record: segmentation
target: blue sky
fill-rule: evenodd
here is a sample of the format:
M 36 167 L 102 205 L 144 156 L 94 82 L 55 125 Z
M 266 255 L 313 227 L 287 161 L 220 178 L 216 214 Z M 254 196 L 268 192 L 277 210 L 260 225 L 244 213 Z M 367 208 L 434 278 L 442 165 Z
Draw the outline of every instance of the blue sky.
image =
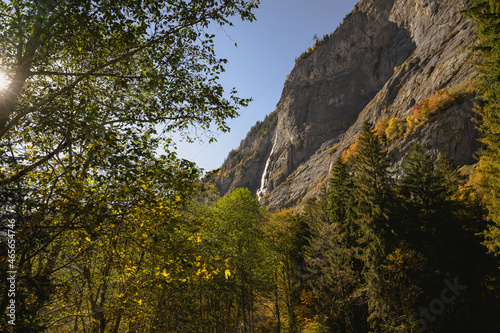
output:
M 200 167 L 207 171 L 220 167 L 230 151 L 237 148 L 252 126 L 259 120 L 263 120 L 267 114 L 274 110 L 280 98 L 285 79 L 294 66 L 295 59 L 314 43 L 313 38 L 316 33 L 320 39 L 324 35 L 333 32 L 358 1 L 353 0 L 261 0 L 261 4 L 255 12 L 257 20 L 251 23 L 247 22 L 233 21 L 235 27 L 226 27 L 222 30 L 216 31 L 216 53 L 219 57 L 227 59 L 226 71 L 221 78 L 221 83 L 228 92 L 235 86 L 239 97 L 251 97 L 255 100 L 246 108 L 240 110 L 240 117 L 229 121 L 231 129 L 229 133 L 215 133 L 217 142 L 208 145 L 208 141 L 189 144 L 176 139 L 179 157 L 195 162 Z

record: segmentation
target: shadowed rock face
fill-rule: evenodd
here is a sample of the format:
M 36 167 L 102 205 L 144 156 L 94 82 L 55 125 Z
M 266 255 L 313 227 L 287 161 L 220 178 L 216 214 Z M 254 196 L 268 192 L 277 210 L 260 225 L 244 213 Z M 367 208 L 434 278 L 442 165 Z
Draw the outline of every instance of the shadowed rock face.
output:
M 281 98 L 275 111 L 277 119 L 269 131 L 259 137 L 249 136 L 242 143 L 240 150 L 251 156 L 238 169 L 226 167 L 225 173 L 216 179 L 216 185 L 223 193 L 244 185 L 260 195 L 262 202 L 276 208 L 301 205 L 310 197 L 315 195 L 328 176 L 331 163 L 353 142 L 365 120 L 374 123 L 381 118 L 404 118 L 410 114 L 416 101 L 430 97 L 436 90 L 458 86 L 476 75 L 470 61 L 470 47 L 474 43 L 475 33 L 470 21 L 457 13 L 465 7 L 467 0 L 363 0 L 333 34 L 300 57 L 285 83 Z M 395 165 L 400 166 L 405 153 L 416 140 L 436 155 L 443 152 L 460 165 L 474 163 L 473 154 L 480 147 L 476 140 L 478 134 L 470 120 L 473 114 L 473 102 L 467 100 L 435 117 L 410 135 L 395 142 L 390 148 L 390 155 Z

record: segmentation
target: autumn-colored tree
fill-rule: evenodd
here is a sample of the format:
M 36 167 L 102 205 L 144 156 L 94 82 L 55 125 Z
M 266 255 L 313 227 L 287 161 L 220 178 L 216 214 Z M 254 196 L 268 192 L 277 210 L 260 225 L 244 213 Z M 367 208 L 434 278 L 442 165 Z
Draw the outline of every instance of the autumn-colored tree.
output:
M 386 130 L 386 136 L 389 141 L 392 141 L 400 137 L 402 137 L 406 130 L 406 120 L 402 120 L 398 118 L 393 118 L 389 120 Z
M 264 234 L 265 208 L 260 206 L 256 196 L 246 189 L 237 189 L 214 202 L 209 208 L 208 214 L 205 219 L 201 235 L 206 251 L 213 257 L 227 260 L 227 271 L 215 277 L 213 281 L 207 281 L 207 290 L 212 291 L 207 296 L 212 299 L 212 308 L 206 311 L 212 311 L 217 308 L 222 308 L 227 310 L 221 318 L 224 322 L 222 328 L 216 331 L 239 331 L 247 333 L 255 331 L 263 319 L 256 316 L 256 306 L 259 299 L 264 295 L 268 295 L 272 289 L 272 271 L 269 261 L 269 245 Z
M 480 125 L 483 135 L 482 141 L 487 146 L 480 155 L 479 166 L 476 170 L 477 176 L 481 180 L 478 184 L 486 202 L 489 212 L 489 218 L 495 223 L 485 233 L 487 237 L 486 245 L 490 251 L 496 254 L 500 253 L 500 144 L 499 134 L 500 122 L 500 66 L 499 62 L 500 48 L 500 33 L 499 29 L 500 15 L 500 0 L 471 0 L 472 6 L 464 13 L 473 19 L 478 28 L 478 43 L 474 49 L 478 59 L 477 68 L 479 72 L 478 89 L 485 104 L 479 108 L 480 120 Z
M 342 153 L 341 160 L 344 163 L 346 163 L 357 153 L 358 149 L 359 136 L 357 136 L 352 144 Z
M 300 303 L 300 295 L 302 284 L 301 277 L 303 262 L 303 247 L 306 241 L 305 236 L 307 230 L 297 215 L 293 214 L 291 210 L 284 210 L 270 215 L 265 228 L 266 232 L 266 239 L 268 240 L 274 264 L 274 271 L 273 276 L 275 285 L 274 296 L 274 303 L 276 318 L 276 332 L 281 332 L 283 328 L 287 332 L 293 333 L 298 331 L 297 309 Z
M 0 93 L 0 219 L 12 221 L 16 232 L 17 308 L 16 326 L 6 325 L 6 315 L 0 319 L 2 327 L 27 332 L 55 329 L 102 332 L 112 327 L 117 332 L 126 322 L 131 328 L 140 326 L 134 311 L 120 310 L 113 298 L 118 292 L 125 263 L 151 273 L 166 262 L 150 260 L 149 272 L 143 267 L 154 251 L 144 245 L 143 236 L 150 240 L 167 238 L 166 232 L 175 230 L 177 209 L 191 195 L 198 172 L 193 163 L 177 159 L 167 134 L 174 131 L 183 132 L 191 126 L 207 129 L 214 123 L 222 131 L 229 129 L 226 120 L 237 115 L 237 109 L 249 102 L 235 97 L 235 92 L 225 95 L 218 78 L 226 61 L 215 57 L 213 35 L 205 33 L 209 24 L 225 25 L 233 15 L 253 21 L 252 9 L 259 3 L 254 1 L 80 1 L 0 1 L 0 67 L 9 83 Z M 102 250 L 122 247 L 124 243 L 145 248 L 131 252 L 129 258 Z M 144 214 L 149 209 L 165 212 L 157 222 L 151 221 Z M 4 314 L 9 300 L 3 285 L 0 300 L 0 313 Z M 2 260 L 8 253 L 3 238 L 0 245 Z M 5 262 L 1 260 L 1 277 L 6 278 Z M 120 232 L 124 232 L 123 239 L 114 240 Z M 128 238 L 138 236 L 137 244 Z M 77 271 L 81 278 L 72 280 Z M 152 227 L 161 221 L 161 227 Z
M 386 134 L 388 126 L 389 126 L 389 120 L 384 116 L 378 120 L 374 127 L 374 131 L 379 137 L 383 142 L 386 142 L 387 138 Z

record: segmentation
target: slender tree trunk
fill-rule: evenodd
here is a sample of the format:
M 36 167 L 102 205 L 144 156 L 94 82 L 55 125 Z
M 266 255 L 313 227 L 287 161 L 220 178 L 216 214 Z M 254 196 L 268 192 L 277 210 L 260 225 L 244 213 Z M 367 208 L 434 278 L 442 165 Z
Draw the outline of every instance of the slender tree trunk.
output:
M 113 331 L 113 333 L 118 333 L 123 311 L 121 308 L 118 313 L 117 317 Z
M 275 284 L 275 304 L 276 314 L 277 320 L 276 333 L 281 333 L 281 320 L 280 315 L 279 296 L 278 276 L 278 272 L 276 271 L 274 272 Z

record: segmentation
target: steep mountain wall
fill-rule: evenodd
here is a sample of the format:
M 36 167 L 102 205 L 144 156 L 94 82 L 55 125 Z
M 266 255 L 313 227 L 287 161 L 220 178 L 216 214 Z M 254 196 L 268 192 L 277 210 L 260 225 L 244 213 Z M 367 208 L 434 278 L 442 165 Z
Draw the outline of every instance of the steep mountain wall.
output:
M 237 169 L 226 162 L 215 183 L 222 193 L 244 185 L 259 195 L 262 202 L 276 208 L 301 205 L 310 197 L 315 195 L 328 177 L 330 166 L 354 141 L 364 121 L 378 122 L 382 119 L 404 119 L 413 113 L 414 104 L 442 89 L 449 91 L 465 91 L 475 74 L 470 58 L 470 49 L 475 39 L 475 33 L 470 21 L 458 13 L 467 5 L 467 0 L 364 0 L 359 3 L 334 33 L 320 41 L 300 57 L 285 83 L 282 95 L 271 121 L 263 121 L 269 131 L 257 137 L 250 135 L 243 141 L 240 150 L 247 151 L 246 160 L 238 158 L 241 166 Z M 465 95 L 454 104 L 390 143 L 390 155 L 395 165 L 400 165 L 405 153 L 414 142 L 418 142 L 435 155 L 443 153 L 459 165 L 474 163 L 473 153 L 480 147 L 476 140 L 478 135 L 471 121 L 473 114 L 473 99 Z

